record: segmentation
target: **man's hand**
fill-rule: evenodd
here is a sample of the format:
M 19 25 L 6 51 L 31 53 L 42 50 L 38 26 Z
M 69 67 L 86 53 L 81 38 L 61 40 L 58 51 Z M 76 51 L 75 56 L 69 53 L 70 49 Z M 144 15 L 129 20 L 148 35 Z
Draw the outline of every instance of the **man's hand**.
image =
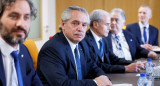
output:
M 112 86 L 112 84 L 110 80 L 108 79 L 109 78 L 103 75 L 100 76 L 95 78 L 94 81 L 96 82 L 97 86 Z
M 127 66 L 125 66 L 125 72 L 138 72 L 142 69 L 141 68 L 143 69 L 144 68 L 144 64 L 142 63 L 133 63 Z
M 159 46 L 152 46 L 152 49 L 156 49 L 160 48 Z
M 142 61 L 138 62 L 137 61 L 138 67 L 138 68 L 145 69 L 145 65 L 147 61 L 141 62 Z
M 148 53 L 148 56 L 149 58 L 158 59 L 158 56 L 155 52 L 151 51 Z
M 145 44 L 141 45 L 141 47 L 146 49 L 147 50 L 152 51 L 152 45 L 148 44 Z

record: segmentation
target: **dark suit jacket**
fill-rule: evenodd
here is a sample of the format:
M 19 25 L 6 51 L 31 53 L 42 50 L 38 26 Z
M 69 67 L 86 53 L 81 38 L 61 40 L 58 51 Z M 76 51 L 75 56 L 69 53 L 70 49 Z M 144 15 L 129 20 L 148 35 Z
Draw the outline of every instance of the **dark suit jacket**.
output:
M 124 73 L 125 71 L 125 67 L 122 65 L 127 65 L 131 63 L 131 61 L 128 61 L 124 59 L 121 59 L 114 55 L 113 52 L 110 51 L 107 40 L 103 38 L 102 38 L 104 46 L 103 48 L 104 54 L 104 62 L 102 62 L 102 59 L 101 61 L 99 50 L 94 37 L 93 36 L 90 30 L 89 29 L 86 33 L 85 40 L 87 43 L 89 47 L 89 49 L 92 59 L 96 62 L 99 67 L 103 69 L 106 73 Z
M 149 51 L 141 47 L 140 46 L 137 41 L 135 37 L 136 36 L 134 36 L 129 32 L 125 30 L 123 30 L 123 33 L 128 44 L 129 48 L 132 58 L 132 60 L 134 60 L 138 58 L 143 57 L 147 58 L 148 56 Z M 112 51 L 113 51 L 112 43 L 111 36 L 112 38 L 111 33 L 109 33 L 108 37 L 105 38 L 109 41 L 108 42 L 109 46 Z
M 77 80 L 77 77 L 75 65 L 73 54 L 70 46 L 67 40 L 62 32 L 61 32 L 59 33 L 58 33 L 54 36 L 47 42 L 44 45 L 40 51 L 38 58 L 38 61 L 37 72 L 44 85 L 57 86 L 96 86 L 96 83 L 90 78 L 94 78 L 100 75 L 104 75 L 105 74 L 90 58 L 87 46 L 85 42 L 85 41 L 82 40 L 78 45 L 79 49 L 80 57 L 82 72 L 82 80 Z
M 42 86 L 42 84 L 36 72 L 35 71 L 33 64 L 33 62 L 29 52 L 27 48 L 22 44 L 20 44 L 20 48 L 19 57 L 20 64 L 22 75 L 23 81 L 23 85 L 26 86 Z M 0 50 L 0 86 L 6 86 L 6 81 L 4 69 L 3 64 L 2 55 Z M 22 56 L 23 54 L 23 58 Z
M 134 23 L 134 24 L 127 25 L 126 30 L 130 31 L 135 37 L 136 35 L 136 39 L 138 40 L 138 42 L 140 45 L 144 43 L 143 42 L 141 38 L 141 33 L 140 28 L 138 23 Z M 158 29 L 151 25 L 149 25 L 149 44 L 153 45 L 158 46 Z

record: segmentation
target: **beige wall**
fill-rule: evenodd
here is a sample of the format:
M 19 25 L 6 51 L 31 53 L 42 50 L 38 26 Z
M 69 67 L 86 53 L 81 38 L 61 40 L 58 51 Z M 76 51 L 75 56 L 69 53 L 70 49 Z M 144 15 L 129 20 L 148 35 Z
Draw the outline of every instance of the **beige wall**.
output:
M 58 33 L 59 29 L 58 31 L 58 27 L 60 24 L 60 19 L 61 15 L 65 8 L 67 8 L 69 6 L 79 6 L 85 8 L 86 8 L 86 10 L 90 13 L 92 10 L 97 9 L 103 9 L 109 12 L 114 8 L 121 8 L 125 11 L 126 15 L 126 25 L 129 24 L 133 23 L 138 22 L 138 16 L 137 18 L 138 12 L 138 10 L 139 6 L 145 4 L 145 5 L 149 5 L 151 7 L 152 11 L 152 19 L 150 20 L 150 24 L 160 29 L 160 0 L 56 0 L 56 30 Z

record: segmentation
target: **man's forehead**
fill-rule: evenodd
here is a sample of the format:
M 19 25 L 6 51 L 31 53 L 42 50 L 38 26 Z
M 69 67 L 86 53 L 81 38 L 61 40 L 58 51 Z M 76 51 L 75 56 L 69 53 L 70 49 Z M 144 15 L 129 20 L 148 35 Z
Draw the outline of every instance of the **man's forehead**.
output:
M 29 6 L 29 3 L 26 0 L 16 0 L 16 2 L 14 2 L 11 4 L 5 7 L 5 10 L 4 11 L 8 10 L 7 11 L 12 11 L 15 12 L 20 10 L 20 11 L 23 10 L 22 12 L 30 13 L 30 6 Z M 24 11 L 25 10 L 25 11 Z
M 80 23 L 84 24 L 88 24 L 88 22 L 86 21 L 75 20 L 77 19 L 70 21 L 72 22 Z
M 88 15 L 87 17 L 87 14 L 81 11 L 76 10 L 72 10 L 71 13 L 71 19 L 82 20 L 88 21 L 89 17 Z
M 111 14 L 111 18 L 117 19 L 122 15 L 118 14 L 114 13 L 116 14 Z
M 147 7 L 141 7 L 140 6 L 139 11 L 148 11 L 151 10 Z

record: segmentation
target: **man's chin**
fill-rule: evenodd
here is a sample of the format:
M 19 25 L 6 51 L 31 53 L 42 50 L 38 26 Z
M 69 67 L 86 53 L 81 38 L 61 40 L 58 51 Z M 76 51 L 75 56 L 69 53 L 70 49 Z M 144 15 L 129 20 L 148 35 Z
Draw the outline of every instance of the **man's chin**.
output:
M 16 43 L 23 43 L 25 40 L 26 39 L 21 37 L 17 37 L 12 40 Z

